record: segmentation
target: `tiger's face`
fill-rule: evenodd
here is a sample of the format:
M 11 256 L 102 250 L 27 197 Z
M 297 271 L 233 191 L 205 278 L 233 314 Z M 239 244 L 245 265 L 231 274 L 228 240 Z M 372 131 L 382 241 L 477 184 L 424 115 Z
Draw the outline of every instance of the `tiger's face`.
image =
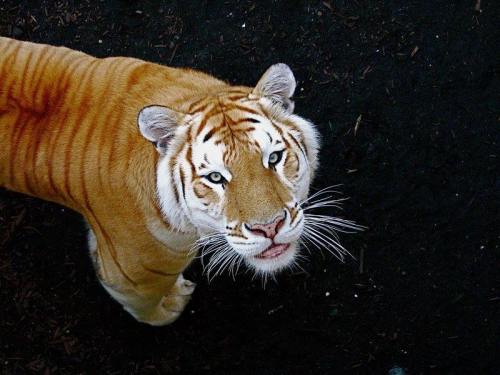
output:
M 181 114 L 163 106 L 144 107 L 139 116 L 139 124 L 142 134 L 155 144 L 161 155 L 157 171 L 158 193 L 162 211 L 170 224 L 180 231 L 197 231 L 202 237 L 201 245 L 210 249 L 226 266 L 243 261 L 260 273 L 273 272 L 290 265 L 297 255 L 299 238 L 304 228 L 304 216 L 300 203 L 307 197 L 312 178 L 317 165 L 318 135 L 313 124 L 294 114 L 290 98 L 295 88 L 295 80 L 289 68 L 283 64 L 276 64 L 267 71 L 254 89 L 233 88 L 202 99 L 193 104 L 191 114 Z

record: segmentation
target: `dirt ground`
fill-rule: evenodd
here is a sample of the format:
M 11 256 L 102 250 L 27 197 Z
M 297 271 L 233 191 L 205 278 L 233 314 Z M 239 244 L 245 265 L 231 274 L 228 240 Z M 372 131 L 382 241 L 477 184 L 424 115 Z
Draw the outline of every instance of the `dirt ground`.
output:
M 334 1 L 169 1 L 7 1 L 0 1 L 0 35 L 75 48 L 97 56 L 128 55 L 174 66 L 199 68 L 231 82 L 252 85 L 270 64 L 282 61 L 290 65 L 297 76 L 296 111 L 316 122 L 323 136 L 322 164 L 315 188 L 341 183 L 343 192 L 350 197 L 343 212 L 333 212 L 370 227 L 362 234 L 343 236 L 343 243 L 358 258 L 341 264 L 332 257 L 315 253 L 303 264 L 304 272 L 283 274 L 263 288 L 261 282 L 242 272 L 235 281 L 226 275 L 208 283 L 197 263 L 187 273 L 199 286 L 184 315 L 174 325 L 156 329 L 136 323 L 98 286 L 86 248 L 83 221 L 77 214 L 59 206 L 3 190 L 0 196 L 0 373 L 121 374 L 205 373 L 220 374 L 333 374 L 337 373 L 426 374 L 499 374 L 500 359 L 499 138 L 498 85 L 498 4 L 493 1 L 342 0 Z

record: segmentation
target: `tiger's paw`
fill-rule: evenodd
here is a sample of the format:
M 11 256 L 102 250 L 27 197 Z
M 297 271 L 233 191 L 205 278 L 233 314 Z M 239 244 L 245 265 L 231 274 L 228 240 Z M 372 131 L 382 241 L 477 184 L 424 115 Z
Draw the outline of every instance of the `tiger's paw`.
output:
M 195 289 L 196 284 L 186 279 L 180 274 L 171 290 L 169 294 L 163 297 L 154 314 L 152 314 L 150 319 L 142 320 L 145 323 L 155 326 L 161 326 L 170 324 L 180 317 L 187 304 L 190 300 L 191 296 Z
M 174 287 L 173 294 L 176 294 L 182 296 L 191 296 L 195 289 L 196 285 L 197 284 L 189 280 L 183 278 L 182 272 L 177 279 L 177 280 Z

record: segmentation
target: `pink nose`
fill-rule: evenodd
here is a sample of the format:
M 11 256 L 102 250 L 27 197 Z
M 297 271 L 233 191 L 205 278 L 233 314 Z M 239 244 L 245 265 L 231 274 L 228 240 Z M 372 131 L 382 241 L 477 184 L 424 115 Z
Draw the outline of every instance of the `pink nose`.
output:
M 253 224 L 249 225 L 245 224 L 246 228 L 255 234 L 272 239 L 274 238 L 283 224 L 285 217 L 284 215 L 280 215 L 270 223 L 266 224 Z

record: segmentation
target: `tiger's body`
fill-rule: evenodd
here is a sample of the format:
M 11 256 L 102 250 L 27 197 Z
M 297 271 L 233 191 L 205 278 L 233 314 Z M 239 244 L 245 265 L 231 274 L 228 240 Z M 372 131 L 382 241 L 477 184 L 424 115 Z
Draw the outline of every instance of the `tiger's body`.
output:
M 67 206 L 81 213 L 90 225 L 89 245 L 99 279 L 105 288 L 138 320 L 156 325 L 168 324 L 180 315 L 195 285 L 183 279 L 182 272 L 192 260 L 194 253 L 189 251 L 201 235 L 212 232 L 223 233 L 227 242 L 240 253 L 252 253 L 251 265 L 265 272 L 281 267 L 295 257 L 295 242 L 302 228 L 299 202 L 306 197 L 316 164 L 317 136 L 312 124 L 291 113 L 289 98 L 295 87 L 293 76 L 283 64 L 263 77 L 256 88 L 229 85 L 206 74 L 187 69 L 174 69 L 131 58 L 116 57 L 100 59 L 69 49 L 0 38 L 0 186 Z M 272 152 L 277 146 L 284 150 Z

